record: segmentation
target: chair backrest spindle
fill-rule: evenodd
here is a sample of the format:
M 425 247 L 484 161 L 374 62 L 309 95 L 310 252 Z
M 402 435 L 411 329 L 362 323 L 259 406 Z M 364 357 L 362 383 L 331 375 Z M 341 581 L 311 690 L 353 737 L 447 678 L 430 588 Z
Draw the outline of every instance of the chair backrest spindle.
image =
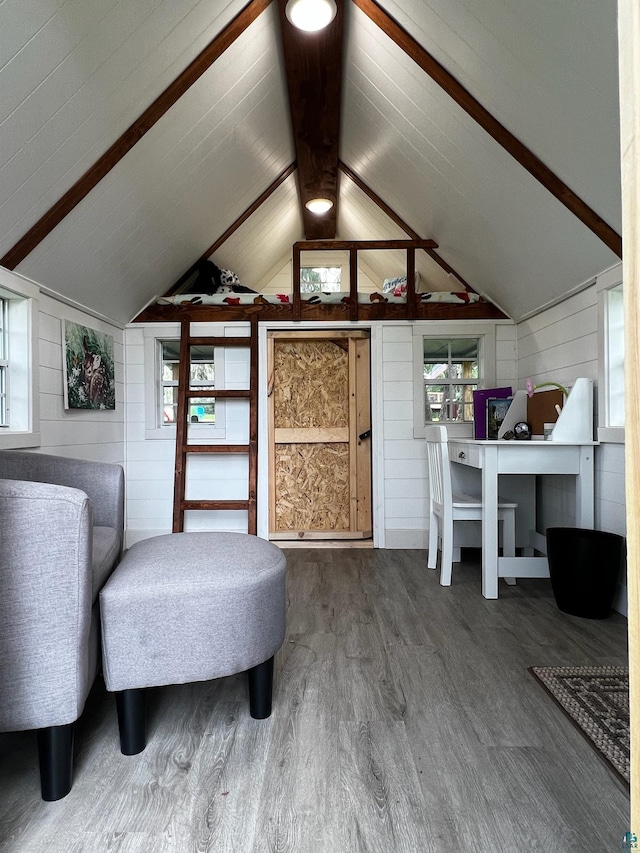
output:
M 446 426 L 435 425 L 427 427 L 425 433 L 427 445 L 427 450 L 430 498 L 436 504 L 450 506 L 452 501 L 452 494 L 451 475 L 448 448 Z

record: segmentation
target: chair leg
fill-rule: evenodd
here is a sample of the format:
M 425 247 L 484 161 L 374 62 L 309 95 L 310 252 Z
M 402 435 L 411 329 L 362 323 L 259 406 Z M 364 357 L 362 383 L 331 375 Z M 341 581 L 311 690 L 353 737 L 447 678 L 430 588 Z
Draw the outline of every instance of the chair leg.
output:
M 448 524 L 443 518 L 442 523 L 442 548 L 441 557 L 440 584 L 444 586 L 451 585 L 452 571 L 453 539 L 453 524 L 451 520 Z
M 37 731 L 42 799 L 46 801 L 55 801 L 63 798 L 71 791 L 73 777 L 73 759 L 74 723 L 64 725 L 48 727 Z
M 263 719 L 267 718 L 271 715 L 272 705 L 273 676 L 274 664 L 274 656 L 270 659 L 248 670 L 248 677 L 250 712 L 251 717 L 255 719 Z
M 435 569 L 437 562 L 438 540 L 438 518 L 432 511 L 429 516 L 429 531 L 428 554 L 428 558 L 427 565 L 429 569 Z
M 146 746 L 146 692 L 144 688 L 120 691 L 116 693 L 116 703 L 120 738 L 121 752 L 125 755 L 134 755 L 143 751 Z

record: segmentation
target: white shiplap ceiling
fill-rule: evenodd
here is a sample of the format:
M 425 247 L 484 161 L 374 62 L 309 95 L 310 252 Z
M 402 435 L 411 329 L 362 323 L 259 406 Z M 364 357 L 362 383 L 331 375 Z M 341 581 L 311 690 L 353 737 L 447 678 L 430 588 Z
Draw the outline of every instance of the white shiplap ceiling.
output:
M 295 158 L 276 6 L 272 2 L 194 85 L 17 267 L 18 272 L 121 323 L 130 320 L 152 297 L 164 293 L 215 240 L 259 197 Z M 355 5 L 347 1 L 340 158 L 416 232 L 439 242 L 439 254 L 473 286 L 518 319 L 566 293 L 617 261 L 618 257 L 511 158 Z M 93 164 L 247 3 L 216 0 L 147 0 L 139 3 L 84 0 L 5 0 L 0 6 L 0 256 L 5 253 Z M 525 2 L 521 0 L 384 0 L 383 7 L 509 129 L 613 228 L 620 231 L 620 194 L 615 0 Z M 303 238 L 295 180 L 292 176 L 214 254 L 218 265 L 234 269 L 246 283 L 260 287 L 283 265 L 295 240 Z M 340 239 L 395 238 L 404 234 L 345 175 L 341 175 L 338 226 Z M 447 286 L 446 274 L 433 262 L 421 258 L 421 275 L 439 289 Z

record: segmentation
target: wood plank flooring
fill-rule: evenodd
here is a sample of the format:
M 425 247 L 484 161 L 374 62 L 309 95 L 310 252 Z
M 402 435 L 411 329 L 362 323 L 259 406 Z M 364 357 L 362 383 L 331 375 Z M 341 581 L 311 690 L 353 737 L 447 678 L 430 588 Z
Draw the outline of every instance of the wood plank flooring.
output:
M 619 850 L 629 821 L 627 792 L 528 673 L 528 665 L 627 664 L 626 619 L 617 615 L 602 621 L 578 619 L 558 612 L 546 580 L 521 580 L 513 588 L 501 583 L 498 602 L 481 598 L 479 564 L 470 562 L 455 566 L 451 588 L 440 588 L 436 573 L 427 569 L 425 551 L 290 549 L 288 555 L 288 633 L 276 663 L 274 712 L 268 721 L 249 718 L 245 678 L 241 675 L 213 682 L 163 688 L 150 693 L 149 745 L 141 755 L 127 758 L 119 753 L 115 705 L 99 679 L 77 728 L 75 782 L 69 797 L 54 804 L 40 800 L 35 737 L 32 733 L 0 734 L 0 850 L 15 853 L 208 853 L 290 853 L 511 853 L 517 851 L 610 853 Z

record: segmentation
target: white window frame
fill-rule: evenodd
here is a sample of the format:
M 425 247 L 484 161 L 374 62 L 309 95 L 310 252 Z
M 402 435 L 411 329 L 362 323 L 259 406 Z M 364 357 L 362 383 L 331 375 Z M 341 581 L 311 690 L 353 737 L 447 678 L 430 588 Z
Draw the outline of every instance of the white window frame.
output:
M 0 449 L 15 449 L 40 446 L 38 338 L 39 300 L 40 291 L 35 283 L 11 271 L 0 268 L 0 296 L 7 301 L 8 349 L 8 368 L 7 373 L 8 395 L 8 426 L 0 427 Z
M 335 292 L 348 293 L 350 289 L 350 268 L 348 260 L 348 252 L 345 250 L 337 250 L 333 251 L 325 250 L 303 250 L 300 256 L 300 268 L 340 268 L 341 272 L 340 277 L 340 291 L 333 291 Z
M 315 269 L 319 270 L 330 269 L 336 269 L 340 270 L 340 280 L 338 283 L 338 288 L 324 291 L 321 285 L 317 291 L 305 291 L 306 293 L 323 292 L 343 292 L 342 285 L 344 270 L 344 265 L 340 264 L 327 264 L 310 266 L 307 264 L 301 266 L 301 274 L 303 269 Z
M 9 351 L 8 328 L 8 313 L 9 300 L 5 299 L 0 292 L 0 318 L 1 322 L 0 337 L 0 427 L 4 429 L 9 426 L 9 391 L 10 387 L 9 376 Z
M 176 443 L 176 424 L 162 424 L 163 399 L 161 370 L 162 366 L 162 341 L 180 340 L 181 328 L 179 324 L 164 324 L 144 327 L 145 387 L 145 440 L 168 440 Z M 216 400 L 216 424 L 188 424 L 190 443 L 204 444 L 214 441 L 223 441 L 226 437 L 226 406 L 223 400 Z M 225 389 L 225 369 L 224 348 L 215 347 L 214 352 L 215 374 L 216 388 Z M 223 336 L 219 329 L 214 330 L 206 329 L 198 329 L 198 335 Z
M 621 382 L 624 388 L 624 365 L 620 366 L 619 359 L 611 360 L 610 333 L 610 296 L 612 291 L 622 287 L 622 265 L 619 264 L 598 276 L 596 282 L 598 301 L 598 345 L 599 349 L 598 370 L 598 441 L 610 443 L 625 443 L 625 426 L 612 425 L 610 415 L 610 403 L 612 387 Z
M 478 339 L 478 356 L 479 374 L 477 383 L 479 388 L 487 388 L 494 387 L 496 380 L 496 339 L 495 320 L 486 324 L 480 323 L 434 321 L 415 325 L 413 329 L 413 352 L 414 386 L 413 404 L 414 416 L 414 438 L 424 438 L 426 424 L 424 419 L 425 405 L 424 358 L 423 338 L 453 339 L 470 338 Z M 461 437 L 469 437 L 473 435 L 473 422 L 443 422 L 450 436 Z

